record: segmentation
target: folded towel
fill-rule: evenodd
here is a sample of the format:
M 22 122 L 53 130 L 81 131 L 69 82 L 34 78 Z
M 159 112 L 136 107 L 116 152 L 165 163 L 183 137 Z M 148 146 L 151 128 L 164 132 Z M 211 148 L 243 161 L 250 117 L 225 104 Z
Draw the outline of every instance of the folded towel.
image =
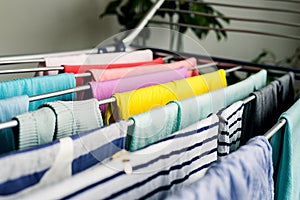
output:
M 10 97 L 24 95 L 32 96 L 47 93 L 73 88 L 76 86 L 74 74 L 59 74 L 61 75 L 45 76 L 43 77 L 25 78 L 0 82 L 0 99 L 8 98 Z M 57 96 L 36 101 L 30 102 L 29 107 L 29 111 L 35 110 L 42 104 L 46 102 L 52 102 L 50 101 L 60 100 L 69 101 L 75 99 L 75 93 L 71 93 L 73 94 L 68 94 Z
M 41 106 L 42 108 L 44 107 L 51 108 L 56 115 L 56 119 L 55 132 L 54 139 L 61 138 L 69 136 L 93 129 L 103 126 L 103 122 L 99 107 L 98 101 L 95 99 L 88 99 L 90 100 L 78 101 L 59 101 L 46 103 Z
M 113 95 L 116 99 L 116 102 L 111 103 L 106 111 L 105 116 L 105 123 L 109 123 L 112 113 L 115 120 L 125 119 L 126 120 L 131 116 L 165 105 L 172 100 L 180 100 L 208 92 L 209 91 L 216 90 L 227 86 L 226 79 L 226 74 L 224 70 L 218 70 L 218 71 L 202 75 L 192 77 L 180 80 L 170 82 L 163 84 L 148 87 L 130 91 L 121 93 L 117 93 Z
M 196 66 L 197 63 L 195 58 L 190 58 L 185 60 L 166 64 L 141 66 L 134 67 L 130 67 L 114 69 L 92 69 L 87 72 L 93 73 L 92 74 L 94 82 L 95 81 L 102 81 L 116 79 L 125 77 L 138 75 L 156 72 L 168 70 L 175 69 L 182 67 L 186 67 L 187 69 L 191 67 Z M 188 70 L 188 77 L 198 75 L 197 70 L 191 70 L 193 71 Z
M 265 137 L 259 136 L 252 139 L 238 150 L 219 160 L 209 168 L 205 176 L 198 181 L 174 192 L 173 195 L 168 197 L 167 200 L 180 199 L 187 199 L 208 200 L 206 199 L 214 200 L 227 199 L 238 200 L 242 199 L 253 200 L 274 200 L 274 189 L 272 161 L 272 149 L 268 141 Z
M 98 82 L 90 82 L 91 90 L 92 88 L 93 97 L 99 100 L 109 98 L 115 93 L 125 92 L 153 85 L 169 82 L 174 80 L 178 80 L 183 79 L 187 77 L 187 69 L 184 67 L 182 67 L 177 69 L 164 71 L 145 74 L 134 76 L 125 77 L 121 79 L 110 80 L 106 81 Z M 103 113 L 104 113 L 108 105 L 101 105 L 100 108 Z
M 42 144 L 50 142 L 53 140 L 54 133 L 55 127 L 55 123 L 56 119 L 54 114 L 51 109 L 47 108 L 44 108 L 34 111 L 19 115 L 14 118 L 18 121 L 18 126 L 15 130 L 15 134 L 17 135 L 17 143 L 18 149 L 23 149 L 36 146 Z
M 150 50 L 138 50 L 140 51 L 126 52 L 107 53 L 103 54 L 82 54 L 62 56 L 55 56 L 45 57 L 45 62 L 43 63 L 39 63 L 40 67 L 44 66 L 48 67 L 66 65 L 80 65 L 87 64 L 85 65 L 98 64 L 108 64 L 112 63 L 116 64 L 123 63 L 131 63 L 138 62 L 149 61 L 153 60 L 153 52 Z M 39 72 L 35 75 L 37 76 L 50 75 L 56 74 L 59 72 L 57 71 L 49 71 L 47 72 Z
M 300 175 L 299 171 L 300 167 L 300 145 L 299 147 L 300 139 L 300 118 L 299 114 L 300 108 L 300 99 L 296 103 L 280 116 L 279 120 L 286 119 L 286 125 L 277 133 L 271 138 L 271 144 L 273 149 L 273 153 L 275 176 L 275 199 L 282 200 L 299 199 L 300 189 Z
M 163 64 L 164 62 L 164 61 L 160 56 L 159 58 L 149 61 L 140 62 L 128 63 L 122 63 L 118 64 L 110 63 L 100 65 L 100 64 L 89 65 L 85 64 L 79 65 L 63 65 L 65 73 L 73 73 L 77 74 L 78 73 L 82 73 L 88 70 L 95 69 L 100 69 L 104 70 L 109 69 L 119 69 L 135 67 L 140 66 L 145 66 L 152 65 Z
M 265 69 L 251 76 L 244 80 L 237 83 L 221 89 L 217 90 L 201 95 L 182 100 L 181 103 L 181 114 L 182 112 L 181 121 L 181 128 L 184 128 L 200 120 L 206 118 L 210 114 L 215 112 L 232 104 L 237 101 L 242 100 L 247 97 L 248 97 L 250 93 L 266 85 L 267 74 Z
M 179 130 L 180 124 L 180 108 L 179 104 L 173 103 L 169 103 L 171 104 L 155 109 L 151 110 L 147 112 L 136 115 L 130 118 L 134 121 L 134 125 L 129 127 L 127 136 L 126 141 L 126 149 L 130 151 L 134 151 L 149 145 L 158 141 L 165 138 L 171 134 Z
M 0 123 L 5 122 L 10 120 L 14 117 L 18 115 L 22 114 L 28 111 L 29 105 L 29 100 L 27 95 L 22 95 L 24 96 L 18 96 L 0 100 Z M 8 128 L 6 129 L 0 130 L 0 154 L 5 153 L 12 151 L 16 149 L 15 142 L 14 134 L 12 128 Z

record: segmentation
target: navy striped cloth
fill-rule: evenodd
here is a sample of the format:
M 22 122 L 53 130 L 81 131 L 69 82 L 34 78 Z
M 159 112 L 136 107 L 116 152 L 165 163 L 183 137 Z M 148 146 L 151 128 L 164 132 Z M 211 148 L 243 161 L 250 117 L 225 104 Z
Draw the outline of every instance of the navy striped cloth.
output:
M 218 156 L 224 156 L 237 149 L 240 145 L 242 122 L 242 117 L 243 113 L 244 105 L 243 101 L 239 101 L 235 103 L 234 103 L 226 108 L 223 109 L 218 112 L 217 115 L 219 117 L 220 123 L 219 127 L 218 144 Z
M 217 160 L 217 138 L 219 121 L 217 116 L 214 114 L 209 117 L 186 128 L 173 134 L 170 136 L 154 144 L 134 152 L 119 152 L 111 158 L 99 165 L 67 179 L 59 183 L 40 190 L 32 191 L 27 195 L 17 197 L 24 199 L 39 199 L 43 196 L 43 199 L 143 199 L 147 198 L 156 199 L 160 199 L 164 198 L 172 191 L 199 180 L 205 173 L 211 164 Z
M 32 187 L 38 185 L 41 181 L 48 182 L 42 178 L 50 171 L 54 171 L 52 179 L 52 183 L 61 181 L 69 175 L 63 174 L 59 175 L 60 171 L 64 171 L 63 165 L 59 166 L 59 162 L 62 162 L 58 158 L 64 146 L 60 141 L 54 141 L 54 142 L 21 151 L 16 152 L 0 157 L 0 166 L 3 166 L 0 172 L 0 197 L 8 197 L 11 195 L 28 190 Z M 106 158 L 111 156 L 125 147 L 125 137 L 127 130 L 127 124 L 124 120 L 106 127 L 93 130 L 68 137 L 71 143 L 66 151 L 71 151 L 70 158 L 65 155 L 63 162 L 69 159 L 70 172 L 69 176 L 76 174 L 102 161 Z M 51 169 L 58 164 L 59 168 Z

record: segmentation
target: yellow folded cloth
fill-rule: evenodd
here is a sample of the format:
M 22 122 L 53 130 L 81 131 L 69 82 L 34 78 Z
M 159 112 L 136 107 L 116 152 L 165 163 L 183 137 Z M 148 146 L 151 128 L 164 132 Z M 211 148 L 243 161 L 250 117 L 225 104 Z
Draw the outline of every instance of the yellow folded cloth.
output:
M 217 71 L 210 73 L 170 82 L 130 91 L 121 93 L 117 93 L 113 95 L 116 99 L 116 101 L 110 104 L 105 114 L 105 124 L 109 124 L 109 122 L 113 114 L 115 121 L 122 120 L 120 119 L 126 120 L 130 117 L 143 112 L 165 105 L 172 100 L 180 100 L 195 96 L 225 87 L 227 86 L 226 76 L 226 72 L 222 69 Z

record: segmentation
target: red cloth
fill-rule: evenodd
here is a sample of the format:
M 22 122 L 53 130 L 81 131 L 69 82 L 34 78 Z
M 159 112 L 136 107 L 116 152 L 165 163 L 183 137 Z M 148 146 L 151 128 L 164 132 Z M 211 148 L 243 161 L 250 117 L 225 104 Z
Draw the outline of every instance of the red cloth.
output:
M 74 74 L 86 72 L 87 70 L 96 69 L 105 69 L 124 68 L 140 66 L 143 66 L 159 64 L 163 64 L 164 62 L 163 58 L 160 57 L 151 61 L 140 62 L 132 63 L 113 64 L 101 65 L 63 65 L 64 69 L 65 72 L 68 73 L 74 73 Z

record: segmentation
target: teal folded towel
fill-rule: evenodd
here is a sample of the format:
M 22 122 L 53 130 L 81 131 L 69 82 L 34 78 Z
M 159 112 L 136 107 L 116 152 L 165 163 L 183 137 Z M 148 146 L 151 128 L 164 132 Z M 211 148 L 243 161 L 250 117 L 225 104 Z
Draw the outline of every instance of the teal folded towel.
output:
M 18 115 L 22 114 L 28 111 L 29 105 L 29 101 L 28 96 L 24 95 L 22 96 L 18 96 L 0 100 L 0 123 L 5 122 L 10 120 L 14 117 Z M 6 128 L 8 129 L 4 129 L 0 130 L 0 154 L 9 152 L 15 150 L 15 143 L 14 134 L 12 128 Z
M 290 109 L 282 114 L 279 120 L 284 119 L 287 121 L 285 126 L 277 133 L 271 138 L 271 145 L 273 150 L 273 154 L 275 178 L 275 199 L 281 200 L 300 199 L 300 175 L 299 171 L 300 167 L 300 117 L 300 100 L 298 100 Z
M 26 95 L 31 96 L 63 90 L 73 88 L 76 86 L 76 82 L 74 74 L 58 74 L 60 75 L 44 76 L 37 77 L 31 78 L 25 78 L 0 82 L 0 99 L 3 99 L 15 96 Z M 29 107 L 29 111 L 35 110 L 42 104 L 46 102 L 51 102 L 56 100 L 60 100 L 69 101 L 75 99 L 75 93 L 71 93 L 73 94 L 68 94 L 49 98 L 41 100 L 30 102 Z
M 15 134 L 17 135 L 17 139 L 18 149 L 23 149 L 33 147 L 42 144 L 50 142 L 54 139 L 53 138 L 55 127 L 55 115 L 51 109 L 47 108 L 42 108 L 37 110 L 20 115 L 16 116 L 15 118 L 18 122 L 18 126 L 15 130 Z
M 219 110 L 228 106 L 232 104 L 249 96 L 250 93 L 263 87 L 266 85 L 267 74 L 266 70 L 261 70 L 261 71 L 251 76 L 244 80 L 237 83 L 224 88 L 191 98 L 185 99 L 181 101 L 181 123 L 180 121 L 181 127 L 179 128 L 185 128 L 190 125 L 196 123 L 196 122 L 205 118 L 210 114 L 219 111 Z
M 90 100 L 76 101 L 59 101 L 46 103 L 41 106 L 42 108 L 45 107 L 49 108 L 55 113 L 56 117 L 55 133 L 54 138 L 56 139 L 65 137 L 80 133 L 86 131 L 101 127 L 103 126 L 103 121 L 99 107 L 99 102 L 95 99 L 88 99 Z
M 142 113 L 129 118 L 134 121 L 134 125 L 129 127 L 126 139 L 126 149 L 130 151 L 134 151 L 140 149 L 156 142 L 165 138 L 171 134 L 179 130 L 180 126 L 180 118 L 181 114 L 180 103 L 176 101 L 176 103 L 172 102 L 165 106 Z

